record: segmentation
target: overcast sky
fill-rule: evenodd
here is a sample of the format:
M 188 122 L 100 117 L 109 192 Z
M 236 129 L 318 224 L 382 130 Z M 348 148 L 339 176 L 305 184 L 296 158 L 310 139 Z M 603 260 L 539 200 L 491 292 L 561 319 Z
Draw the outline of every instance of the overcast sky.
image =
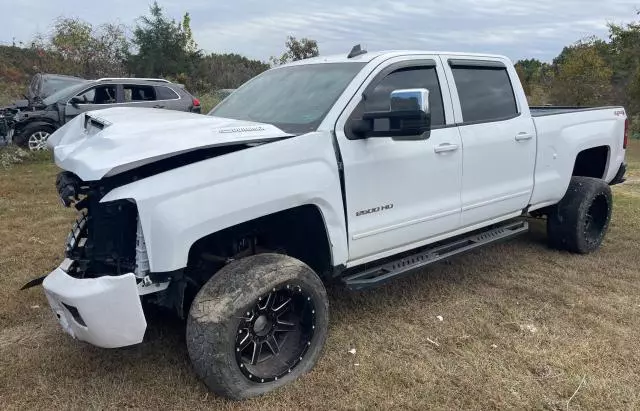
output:
M 169 15 L 178 19 L 187 11 L 191 14 L 194 37 L 201 49 L 213 52 L 234 52 L 263 60 L 282 52 L 287 35 L 312 38 L 318 41 L 321 54 L 347 53 L 353 44 L 361 43 L 369 50 L 396 49 L 414 49 L 503 53 L 516 60 L 527 56 L 549 61 L 560 52 L 563 46 L 589 35 L 607 36 L 607 22 L 626 23 L 635 18 L 635 11 L 640 5 L 640 0 L 350 0 L 232 0 L 159 0 L 160 4 Z M 149 1 L 141 0 L 107 0 L 98 2 L 82 0 L 0 0 L 4 13 L 0 31 L 0 43 L 11 43 L 12 38 L 27 42 L 36 33 L 49 31 L 56 16 L 79 17 L 93 24 L 116 22 L 133 25 L 138 16 L 147 13 Z

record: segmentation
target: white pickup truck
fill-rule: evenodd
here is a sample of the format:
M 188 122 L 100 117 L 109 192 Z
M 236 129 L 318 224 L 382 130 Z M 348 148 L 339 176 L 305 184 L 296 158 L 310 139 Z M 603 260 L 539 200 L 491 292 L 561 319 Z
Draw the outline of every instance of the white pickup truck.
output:
M 244 84 L 206 115 L 137 108 L 114 108 L 83 114 L 54 133 L 49 142 L 61 171 L 56 184 L 62 203 L 77 208 L 81 215 L 67 238 L 65 262 L 42 279 L 46 295 L 63 329 L 76 338 L 106 348 L 141 343 L 147 326 L 143 309 L 148 303 L 169 307 L 186 318 L 186 345 L 197 375 L 217 394 L 237 399 L 255 396 L 290 382 L 314 366 L 325 342 L 328 323 L 328 302 L 323 282 L 337 279 L 353 290 L 372 286 L 444 258 L 528 231 L 526 215 L 547 219 L 550 245 L 572 252 L 587 253 L 598 249 L 608 228 L 612 208 L 611 185 L 625 180 L 626 113 L 622 107 L 582 108 L 530 108 L 511 61 L 504 56 L 406 51 L 369 53 L 356 47 L 347 55 L 314 58 L 271 69 Z

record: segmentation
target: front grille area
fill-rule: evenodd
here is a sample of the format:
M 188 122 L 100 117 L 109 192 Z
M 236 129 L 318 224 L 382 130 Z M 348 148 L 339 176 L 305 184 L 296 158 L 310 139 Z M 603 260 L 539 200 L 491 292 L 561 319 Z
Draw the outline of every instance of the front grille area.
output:
M 105 275 L 118 275 L 128 272 L 133 272 L 136 267 L 136 245 L 137 211 L 135 203 L 127 200 L 121 200 L 105 203 L 99 203 L 105 192 L 101 188 L 88 186 L 81 183 L 82 188 L 74 204 L 80 213 L 67 238 L 65 253 L 68 258 L 72 259 L 75 263 L 69 274 L 82 278 L 90 278 Z

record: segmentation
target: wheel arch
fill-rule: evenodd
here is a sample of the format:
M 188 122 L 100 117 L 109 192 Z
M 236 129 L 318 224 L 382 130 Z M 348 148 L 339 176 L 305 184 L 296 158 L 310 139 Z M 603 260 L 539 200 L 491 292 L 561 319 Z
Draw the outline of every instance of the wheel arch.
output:
M 577 153 L 574 163 L 573 170 L 571 176 L 574 177 L 589 177 L 602 179 L 606 178 L 611 152 L 610 146 L 606 145 L 593 146 L 595 147 L 586 148 Z
M 200 238 L 193 242 L 189 249 L 187 266 L 192 267 L 196 261 L 205 253 L 219 253 L 214 255 L 225 258 L 233 259 L 233 254 L 246 252 L 253 254 L 262 249 L 277 252 L 282 252 L 307 264 L 322 277 L 329 272 L 333 264 L 333 256 L 331 250 L 331 240 L 325 219 L 321 209 L 316 204 L 305 204 L 255 218 L 245 222 L 228 227 Z M 247 239 L 255 239 L 258 243 L 247 243 Z
M 21 122 L 16 124 L 15 129 L 16 133 L 20 133 L 25 131 L 26 129 L 31 128 L 40 127 L 44 126 L 51 127 L 55 130 L 59 127 L 55 122 L 44 119 L 35 119 L 37 120 L 32 120 L 25 122 Z
M 29 135 L 37 130 L 37 129 L 45 127 L 51 129 L 51 135 L 56 131 L 58 127 L 56 124 L 45 119 L 35 119 L 29 122 L 21 123 L 17 123 L 14 128 L 14 134 L 13 141 L 19 146 L 27 148 L 28 144 Z

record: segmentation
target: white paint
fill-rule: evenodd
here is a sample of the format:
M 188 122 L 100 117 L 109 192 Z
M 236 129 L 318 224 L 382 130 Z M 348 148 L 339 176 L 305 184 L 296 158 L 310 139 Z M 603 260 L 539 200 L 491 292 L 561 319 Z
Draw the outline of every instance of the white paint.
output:
M 116 174 L 171 156 L 203 148 L 247 143 L 287 137 L 289 135 L 272 125 L 206 116 L 198 114 L 168 110 L 144 108 L 118 107 L 84 113 L 78 116 L 53 133 L 48 140 L 48 145 L 54 149 L 54 157 L 57 165 L 66 170 L 72 171 L 85 181 L 99 180 L 104 177 Z M 102 131 L 94 127 L 85 128 L 86 115 L 106 125 Z
M 293 65 L 356 61 L 367 63 L 336 101 L 316 132 L 257 146 L 174 169 L 112 190 L 101 200 L 132 199 L 138 205 L 151 271 L 170 271 L 183 268 L 187 262 L 189 249 L 199 238 L 237 224 L 297 206 L 313 205 L 322 213 L 332 251 L 333 265 L 356 266 L 519 216 L 527 206 L 551 205 L 560 200 L 566 191 L 576 155 L 580 150 L 604 144 L 612 148 L 605 179 L 610 182 L 625 157 L 622 142 L 624 116 L 616 116 L 613 109 L 599 110 L 532 118 L 512 63 L 506 57 L 474 54 L 401 51 L 386 53 L 369 53 L 349 61 L 345 56 L 321 57 L 298 62 Z M 98 179 L 172 155 L 206 147 L 276 139 L 288 136 L 274 126 L 163 110 L 117 108 L 89 114 L 110 125 L 99 131 L 84 132 L 82 116 L 63 127 L 52 136 L 57 164 L 87 180 Z M 388 138 L 347 140 L 343 126 L 372 77 L 393 62 L 434 59 L 441 84 L 447 128 L 433 129 L 429 140 L 399 141 Z M 521 115 L 510 120 L 459 127 L 454 126 L 463 120 L 454 81 L 446 61 L 449 57 L 501 61 L 508 67 Z M 346 191 L 347 232 L 338 168 L 331 133 L 336 135 L 343 162 Z M 394 207 L 357 217 L 355 212 L 390 204 Z M 437 154 L 435 150 L 441 144 L 459 145 L 459 150 Z
M 58 267 L 45 278 L 43 285 L 46 296 L 63 329 L 73 337 L 100 347 L 113 348 L 136 344 L 142 341 L 146 327 L 146 323 L 136 285 L 136 280 L 133 272 L 118 276 L 107 276 L 91 279 L 77 279 L 68 275 L 62 268 Z M 62 303 L 76 308 L 86 326 L 82 325 L 75 320 L 70 312 Z

